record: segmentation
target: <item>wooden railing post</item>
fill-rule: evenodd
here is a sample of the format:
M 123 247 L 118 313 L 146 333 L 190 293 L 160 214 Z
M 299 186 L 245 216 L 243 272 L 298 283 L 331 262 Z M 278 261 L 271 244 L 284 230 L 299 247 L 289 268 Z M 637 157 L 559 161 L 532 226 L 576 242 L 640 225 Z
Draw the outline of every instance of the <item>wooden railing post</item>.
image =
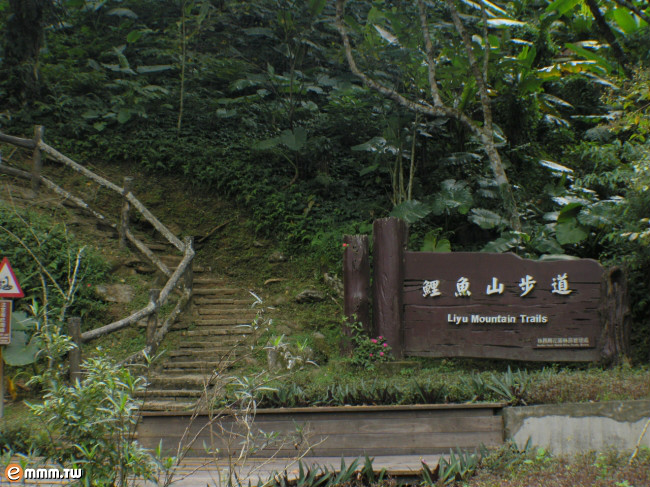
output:
M 32 169 L 31 173 L 32 191 L 32 196 L 36 197 L 38 194 L 41 182 L 42 163 L 43 165 L 41 150 L 39 146 L 44 134 L 44 127 L 39 125 L 34 127 L 34 136 L 33 140 L 35 145 L 32 157 Z
M 130 191 L 131 193 L 133 178 L 126 175 L 123 182 L 123 196 L 124 196 L 122 209 L 121 214 L 121 218 L 119 230 L 120 244 L 120 248 L 126 248 L 127 242 L 127 238 L 126 234 L 129 226 L 130 212 L 130 204 L 126 196 Z
M 81 346 L 82 342 L 81 335 L 81 317 L 70 317 L 68 320 L 68 329 L 69 335 L 76 346 L 68 352 L 70 381 L 73 383 L 76 381 L 81 379 L 81 371 L 80 367 L 81 361 Z
M 350 323 L 356 320 L 362 324 L 363 328 L 367 333 L 371 333 L 370 310 L 370 297 L 369 293 L 370 279 L 369 246 L 369 239 L 367 235 L 345 235 L 343 239 L 344 250 L 343 261 L 344 305 L 344 313 Z M 343 332 L 348 337 L 352 336 L 352 330 L 347 326 L 343 326 Z M 349 340 L 343 344 L 343 350 L 350 351 L 352 344 Z
M 185 289 L 191 293 L 193 288 L 193 259 L 191 260 L 184 274 L 184 285 Z M 184 238 L 185 250 L 185 254 L 189 250 L 193 250 L 193 236 L 187 236 Z
M 373 256 L 374 275 L 373 284 L 373 321 L 376 334 L 384 337 L 392 349 L 393 355 L 397 358 L 401 358 L 403 354 L 403 293 L 404 271 L 404 254 L 408 239 L 408 230 L 405 221 L 393 217 L 376 220 L 373 226 L 374 245 Z
M 146 344 L 148 347 L 152 345 L 154 341 L 154 337 L 157 330 L 158 324 L 158 307 L 156 307 L 153 312 L 149 315 L 147 320 L 146 337 Z M 155 303 L 158 299 L 160 295 L 160 289 L 151 289 L 149 292 L 149 297 L 150 303 Z

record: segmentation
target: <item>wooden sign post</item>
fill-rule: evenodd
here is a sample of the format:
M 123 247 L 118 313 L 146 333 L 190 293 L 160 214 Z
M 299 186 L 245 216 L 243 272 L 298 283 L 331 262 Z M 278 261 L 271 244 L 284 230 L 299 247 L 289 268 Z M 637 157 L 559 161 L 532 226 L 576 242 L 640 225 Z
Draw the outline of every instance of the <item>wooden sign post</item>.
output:
M 405 250 L 407 231 L 405 223 L 393 217 L 376 221 L 374 227 L 374 246 L 373 323 L 375 331 L 386 337 L 396 356 L 463 357 L 539 361 L 590 361 L 609 360 L 629 352 L 629 329 L 625 276 L 621 268 L 605 269 L 595 260 L 587 259 L 540 261 L 524 259 L 514 254 L 455 252 L 451 253 L 411 252 Z
M 0 300 L 0 419 L 4 417 L 4 360 L 2 356 L 3 346 L 11 344 L 11 315 L 13 302 L 10 300 Z M 20 298 L 25 296 L 17 280 L 14 272 L 7 258 L 4 258 L 0 263 L 0 297 L 11 298 Z

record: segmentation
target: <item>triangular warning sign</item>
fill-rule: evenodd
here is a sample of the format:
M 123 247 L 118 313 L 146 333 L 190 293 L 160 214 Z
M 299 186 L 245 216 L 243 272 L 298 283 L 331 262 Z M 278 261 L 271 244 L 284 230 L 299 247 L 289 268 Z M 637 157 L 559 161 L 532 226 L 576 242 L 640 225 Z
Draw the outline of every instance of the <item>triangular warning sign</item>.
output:
M 9 298 L 21 298 L 25 296 L 18 282 L 8 259 L 5 257 L 0 263 L 0 297 Z

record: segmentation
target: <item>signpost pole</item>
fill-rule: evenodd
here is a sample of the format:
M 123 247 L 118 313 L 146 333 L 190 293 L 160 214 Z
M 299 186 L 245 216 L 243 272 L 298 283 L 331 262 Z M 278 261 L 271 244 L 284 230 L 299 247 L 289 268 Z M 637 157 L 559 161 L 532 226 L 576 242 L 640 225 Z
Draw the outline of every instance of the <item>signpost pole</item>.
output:
M 0 346 L 0 419 L 4 418 L 4 365 L 3 360 L 2 353 L 4 346 Z
M 13 308 L 13 301 L 0 300 L 0 420 L 4 415 L 4 364 L 2 354 L 4 345 L 11 343 L 11 315 Z M 5 256 L 0 262 L 0 298 L 7 298 L 12 299 L 24 297 L 24 294 L 18 282 L 8 259 Z

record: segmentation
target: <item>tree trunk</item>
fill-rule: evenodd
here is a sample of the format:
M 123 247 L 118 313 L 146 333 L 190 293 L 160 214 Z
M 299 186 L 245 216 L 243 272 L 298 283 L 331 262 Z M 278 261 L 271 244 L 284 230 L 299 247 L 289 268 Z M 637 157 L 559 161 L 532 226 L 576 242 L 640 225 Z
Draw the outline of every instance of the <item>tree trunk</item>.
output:
M 0 79 L 4 81 L 7 93 L 12 103 L 17 104 L 29 103 L 40 96 L 41 88 L 38 71 L 38 62 L 39 52 L 43 43 L 43 18 L 45 9 L 50 0 L 9 0 L 10 12 L 6 27 L 4 48 L 5 56 L 0 74 Z

